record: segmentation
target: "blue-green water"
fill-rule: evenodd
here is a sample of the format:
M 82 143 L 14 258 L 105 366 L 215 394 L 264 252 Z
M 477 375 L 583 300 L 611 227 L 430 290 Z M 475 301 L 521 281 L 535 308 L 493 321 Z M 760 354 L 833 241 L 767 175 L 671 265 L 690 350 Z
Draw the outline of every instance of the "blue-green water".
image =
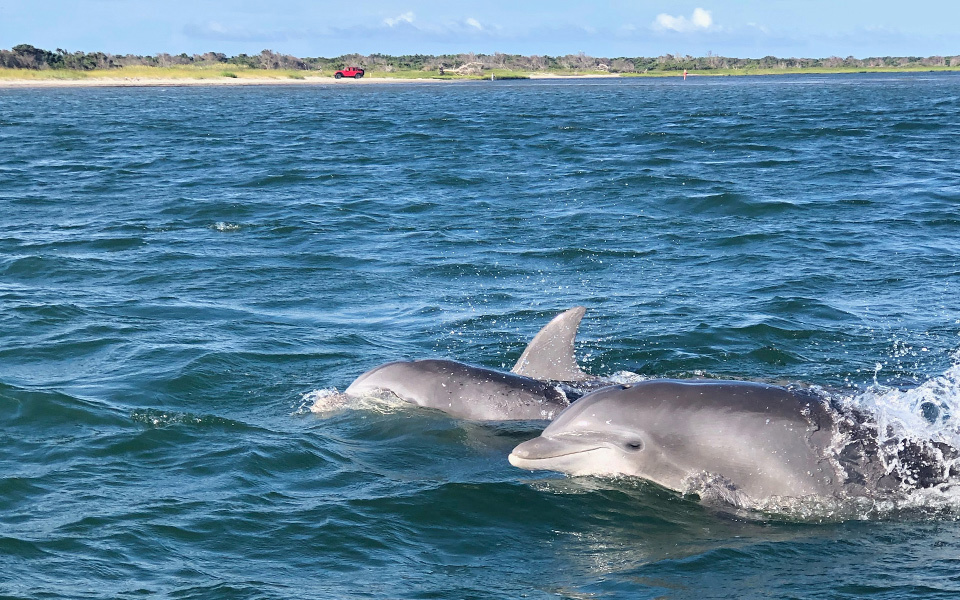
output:
M 958 436 L 960 383 L 960 75 L 918 74 L 675 80 L 550 81 L 258 88 L 0 90 L 0 596 L 19 598 L 659 598 L 955 598 L 960 592 L 960 501 L 938 496 L 920 513 L 834 523 L 736 520 L 640 481 L 574 478 L 515 470 L 505 456 L 543 424 L 476 424 L 414 409 L 357 406 L 317 413 L 310 407 L 375 364 L 401 358 L 446 357 L 497 368 L 511 366 L 531 336 L 556 313 L 578 303 L 588 307 L 578 350 L 583 367 L 596 375 L 626 370 L 646 376 L 709 376 L 809 383 L 840 388 L 878 414 L 925 435 Z M 917 416 L 920 400 L 939 404 L 939 418 Z

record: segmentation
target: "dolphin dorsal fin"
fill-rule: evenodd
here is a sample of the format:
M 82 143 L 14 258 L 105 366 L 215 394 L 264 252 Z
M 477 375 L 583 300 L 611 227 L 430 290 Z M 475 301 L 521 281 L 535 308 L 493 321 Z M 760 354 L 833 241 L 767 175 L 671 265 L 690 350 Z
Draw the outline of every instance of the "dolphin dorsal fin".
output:
M 519 375 L 542 380 L 561 381 L 580 381 L 590 378 L 578 367 L 574 354 L 574 343 L 578 328 L 586 309 L 581 305 L 568 310 L 554 318 L 537 334 L 526 348 L 511 372 Z

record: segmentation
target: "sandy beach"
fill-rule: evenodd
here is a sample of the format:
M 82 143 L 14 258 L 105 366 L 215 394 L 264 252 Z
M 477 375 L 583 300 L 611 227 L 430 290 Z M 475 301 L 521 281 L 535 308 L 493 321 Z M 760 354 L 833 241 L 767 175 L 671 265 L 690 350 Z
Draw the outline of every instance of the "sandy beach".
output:
M 483 80 L 475 79 L 406 78 L 380 77 L 366 77 L 359 79 L 337 79 L 328 76 L 308 77 L 297 79 L 286 77 L 216 77 L 192 79 L 188 78 L 169 78 L 105 77 L 74 79 L 0 79 L 0 88 L 105 87 L 176 87 L 276 85 L 308 86 L 315 85 L 360 85 L 383 84 L 424 83 L 459 83 Z M 530 74 L 529 79 L 587 79 L 620 77 L 616 74 L 606 75 L 589 74 L 577 75 Z
M 59 87 L 176 87 L 221 86 L 280 85 L 354 85 L 420 82 L 454 81 L 455 80 L 382 78 L 342 79 L 338 80 L 330 77 L 307 77 L 303 79 L 264 77 L 238 78 L 219 77 L 217 78 L 189 79 L 185 78 L 106 78 L 60 79 L 43 80 L 39 79 L 22 79 L 0 80 L 0 88 L 13 88 L 34 87 L 38 88 Z

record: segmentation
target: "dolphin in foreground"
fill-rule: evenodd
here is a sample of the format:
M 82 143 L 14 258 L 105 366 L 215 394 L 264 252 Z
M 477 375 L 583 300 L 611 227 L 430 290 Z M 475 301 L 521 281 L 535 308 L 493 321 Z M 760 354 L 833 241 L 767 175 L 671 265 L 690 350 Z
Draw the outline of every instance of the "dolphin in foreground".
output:
M 807 392 L 751 382 L 700 380 L 650 380 L 630 385 L 608 387 L 583 396 L 548 425 L 539 437 L 518 445 L 508 457 L 511 465 L 530 470 L 552 470 L 574 475 L 623 475 L 640 477 L 677 492 L 701 494 L 701 500 L 717 500 L 740 507 L 756 506 L 756 501 L 773 497 L 838 497 L 841 493 L 867 494 L 867 486 L 856 485 L 830 448 L 838 433 L 835 414 L 821 397 Z M 875 471 L 875 485 L 882 475 L 882 470 L 861 453 L 857 482 L 867 483 L 861 472 Z
M 387 393 L 417 405 L 441 410 L 455 417 L 473 420 L 550 420 L 580 395 L 578 386 L 589 386 L 590 377 L 578 367 L 574 354 L 574 342 L 585 308 L 579 305 L 557 316 L 536 335 L 509 373 L 449 360 L 435 359 L 386 363 L 362 374 L 345 390 L 344 394 L 355 397 L 377 396 Z

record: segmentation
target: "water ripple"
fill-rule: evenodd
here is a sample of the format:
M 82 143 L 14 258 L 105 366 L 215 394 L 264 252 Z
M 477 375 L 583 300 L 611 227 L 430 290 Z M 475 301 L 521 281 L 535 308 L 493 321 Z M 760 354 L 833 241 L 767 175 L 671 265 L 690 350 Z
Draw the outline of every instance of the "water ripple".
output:
M 955 353 L 960 344 L 960 279 L 956 142 L 960 125 L 960 77 L 944 74 L 492 82 L 311 87 L 0 90 L 0 429 L 0 594 L 23 598 L 164 596 L 177 598 L 676 597 L 833 597 L 955 597 L 956 515 L 948 498 L 918 500 L 923 510 L 888 513 L 883 523 L 738 522 L 646 482 L 532 475 L 511 468 L 504 456 L 538 431 L 530 424 L 481 426 L 402 406 L 343 406 L 315 413 L 302 406 L 379 363 L 406 358 L 445 357 L 508 370 L 531 337 L 560 309 L 588 306 L 576 352 L 588 372 L 802 382 L 839 390 L 868 404 L 891 428 L 947 435 L 957 416 Z

